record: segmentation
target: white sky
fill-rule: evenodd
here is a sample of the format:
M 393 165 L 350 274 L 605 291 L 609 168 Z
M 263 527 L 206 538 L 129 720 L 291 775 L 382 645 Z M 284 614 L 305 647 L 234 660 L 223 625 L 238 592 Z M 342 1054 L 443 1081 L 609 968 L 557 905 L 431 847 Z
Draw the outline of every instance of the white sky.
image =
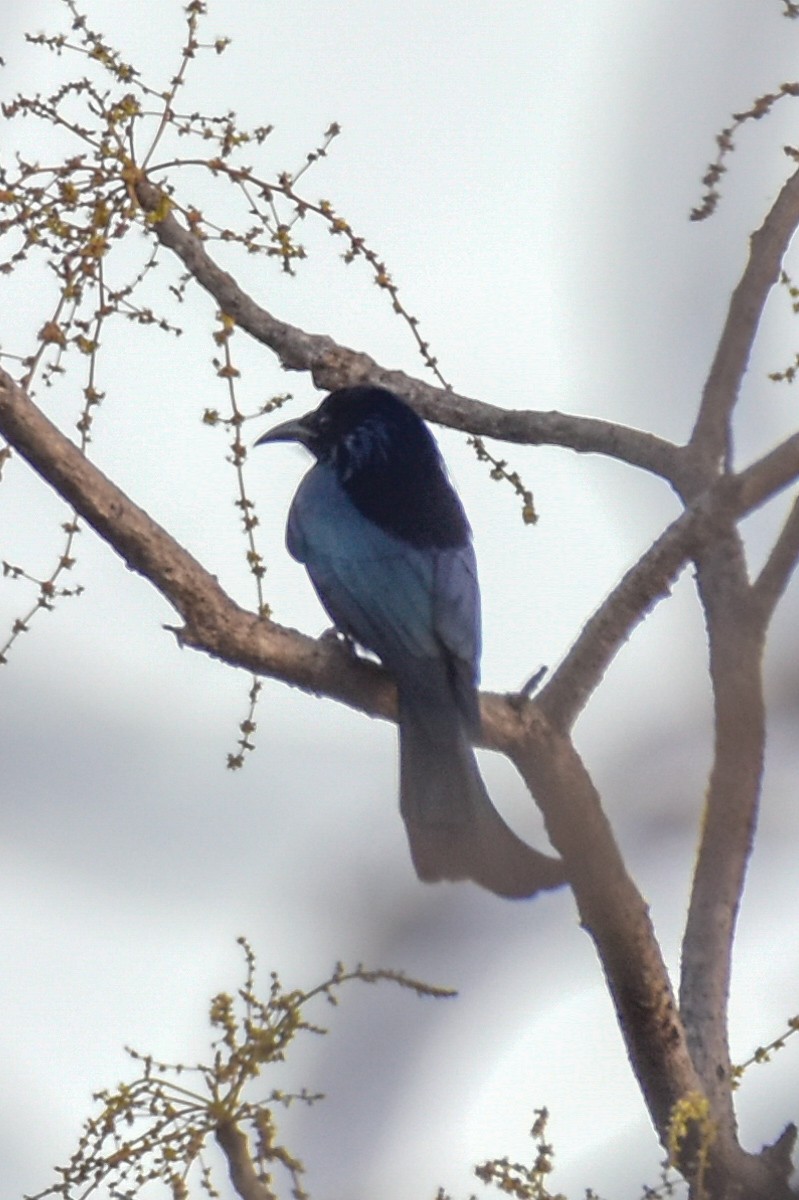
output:
M 479 1189 L 470 1165 L 491 1155 L 527 1158 L 533 1108 L 548 1105 L 559 1170 L 553 1187 L 576 1197 L 588 1186 L 615 1200 L 656 1179 L 660 1154 L 629 1071 L 595 957 L 567 894 L 510 905 L 466 885 L 425 888 L 414 879 L 396 809 L 394 730 L 269 682 L 263 688 L 256 753 L 237 775 L 224 770 L 246 708 L 247 678 L 174 646 L 169 608 L 87 531 L 74 577 L 88 588 L 16 644 L 0 689 L 0 1014 L 0 1154 L 8 1197 L 46 1186 L 50 1164 L 69 1156 L 93 1091 L 125 1076 L 124 1042 L 172 1059 L 200 1056 L 208 997 L 240 981 L 236 934 L 246 932 L 258 952 L 265 984 L 272 968 L 292 987 L 321 981 L 336 959 L 395 967 L 460 990 L 459 1000 L 434 1005 L 388 991 L 351 991 L 331 1018 L 332 1036 L 299 1046 L 285 1079 L 329 1093 L 328 1102 L 286 1124 L 316 1200 L 424 1200 L 443 1184 L 458 1200 Z M 296 168 L 333 119 L 344 127 L 328 158 L 304 181 L 310 198 L 328 197 L 385 258 L 448 377 L 459 390 L 499 404 L 593 414 L 684 437 L 748 241 L 787 170 L 780 146 L 797 136 L 796 102 L 742 133 L 717 218 L 699 227 L 687 221 L 719 128 L 757 95 L 794 76 L 799 26 L 781 19 L 778 0 L 596 0 L 590 7 L 533 0 L 487 4 L 231 0 L 211 5 L 206 34 L 234 37 L 226 55 L 198 58 L 185 105 L 277 126 L 258 159 L 267 173 Z M 486 687 L 513 690 L 542 662 L 554 667 L 591 611 L 677 509 L 666 488 L 616 464 L 549 449 L 506 450 L 535 492 L 541 523 L 525 530 L 510 492 L 491 483 L 457 434 L 440 438 L 472 519 L 484 586 Z M 688 577 L 618 659 L 577 733 L 675 968 L 707 761 L 708 715 L 701 622 Z M 108 330 L 93 451 L 97 462 L 198 556 L 242 603 L 253 604 L 222 435 L 201 426 L 201 411 L 226 399 L 210 365 L 214 308 L 195 288 L 178 316 L 187 331 L 179 343 L 149 331 Z M 736 1057 L 775 1035 L 799 1005 L 795 854 L 796 598 L 789 598 L 769 668 L 775 723 L 762 828 L 741 922 L 731 1015 Z M 342 267 L 339 244 L 306 222 L 311 259 L 292 282 L 263 260 L 225 258 L 255 297 L 279 315 L 416 373 L 422 369 L 409 337 L 361 266 Z M 325 623 L 304 576 L 282 549 L 284 514 L 305 463 L 297 449 L 272 447 L 252 458 L 250 479 L 261 517 L 269 599 L 277 619 L 315 634 Z M 88 15 L 130 59 L 164 82 L 176 68 L 183 20 L 177 2 L 96 0 Z M 0 557 L 43 571 L 58 553 L 62 509 L 17 459 L 0 492 Z M 764 379 L 793 358 L 795 336 L 778 301 L 753 365 L 741 420 L 740 460 L 772 445 L 792 421 L 796 396 Z M 47 91 L 63 64 L 20 43 L 20 31 L 61 28 L 56 0 L 7 1 L 0 11 L 0 88 Z M 740 1097 L 745 1143 L 755 1149 L 795 1116 L 796 1047 L 748 1079 Z M 233 342 L 246 406 L 291 389 L 297 413 L 316 403 L 309 379 L 287 375 L 239 333 Z M 43 321 L 41 285 L 3 278 L 2 350 L 15 350 Z M 488 783 L 519 829 L 543 837 L 508 764 L 483 756 Z M 0 637 L 24 604 L 21 586 L 0 580 Z M 68 387 L 48 398 L 48 411 L 71 431 L 79 403 Z M 187 173 L 182 198 L 212 204 L 204 179 Z M 43 160 L 56 152 L 51 137 L 22 127 Z M 774 522 L 750 521 L 755 548 Z

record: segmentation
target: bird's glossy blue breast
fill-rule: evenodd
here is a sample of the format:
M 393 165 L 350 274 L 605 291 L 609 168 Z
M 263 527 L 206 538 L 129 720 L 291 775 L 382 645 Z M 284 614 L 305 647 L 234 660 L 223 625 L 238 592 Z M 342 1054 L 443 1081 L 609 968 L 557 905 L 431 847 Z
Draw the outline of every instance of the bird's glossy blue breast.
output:
M 307 565 L 319 556 L 356 557 L 372 555 L 387 536 L 359 513 L 338 481 L 334 468 L 324 463 L 316 463 L 301 481 L 289 512 L 286 540 L 288 551 L 296 560 Z

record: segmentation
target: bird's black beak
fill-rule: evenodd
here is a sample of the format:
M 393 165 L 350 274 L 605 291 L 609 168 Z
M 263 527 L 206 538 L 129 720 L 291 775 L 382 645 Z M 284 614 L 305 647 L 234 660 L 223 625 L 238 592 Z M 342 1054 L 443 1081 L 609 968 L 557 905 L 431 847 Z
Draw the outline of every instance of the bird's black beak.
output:
M 277 425 L 258 438 L 253 445 L 257 446 L 267 443 L 283 441 L 296 441 L 310 449 L 316 435 L 314 420 L 315 412 L 311 412 L 300 417 L 288 420 Z

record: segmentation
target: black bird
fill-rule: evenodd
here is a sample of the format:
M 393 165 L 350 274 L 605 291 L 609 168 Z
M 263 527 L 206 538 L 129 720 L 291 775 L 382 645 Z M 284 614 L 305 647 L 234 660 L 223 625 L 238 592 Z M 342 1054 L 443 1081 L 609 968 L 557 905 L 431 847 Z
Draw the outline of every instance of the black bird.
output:
M 379 657 L 397 685 L 400 758 L 400 806 L 417 875 L 425 881 L 471 879 L 499 895 L 519 897 L 562 883 L 561 865 L 529 848 L 505 824 L 487 794 L 471 744 L 481 731 L 477 688 L 481 638 L 479 585 L 470 528 L 460 501 L 448 479 L 436 442 L 423 421 L 396 394 L 375 386 L 357 386 L 332 392 L 316 410 L 271 429 L 256 442 L 298 441 L 317 459 L 299 486 L 288 517 L 287 548 L 306 567 L 319 598 L 339 631 Z

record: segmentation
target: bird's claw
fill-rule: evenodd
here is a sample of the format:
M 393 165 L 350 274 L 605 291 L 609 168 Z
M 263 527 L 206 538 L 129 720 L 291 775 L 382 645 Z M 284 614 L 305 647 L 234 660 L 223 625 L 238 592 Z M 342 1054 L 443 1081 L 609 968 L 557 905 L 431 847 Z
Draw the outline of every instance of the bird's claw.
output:
M 348 635 L 339 630 L 334 625 L 324 631 L 320 636 L 320 641 L 328 644 L 332 642 L 344 649 L 349 656 L 354 658 L 358 657 L 354 640 Z

